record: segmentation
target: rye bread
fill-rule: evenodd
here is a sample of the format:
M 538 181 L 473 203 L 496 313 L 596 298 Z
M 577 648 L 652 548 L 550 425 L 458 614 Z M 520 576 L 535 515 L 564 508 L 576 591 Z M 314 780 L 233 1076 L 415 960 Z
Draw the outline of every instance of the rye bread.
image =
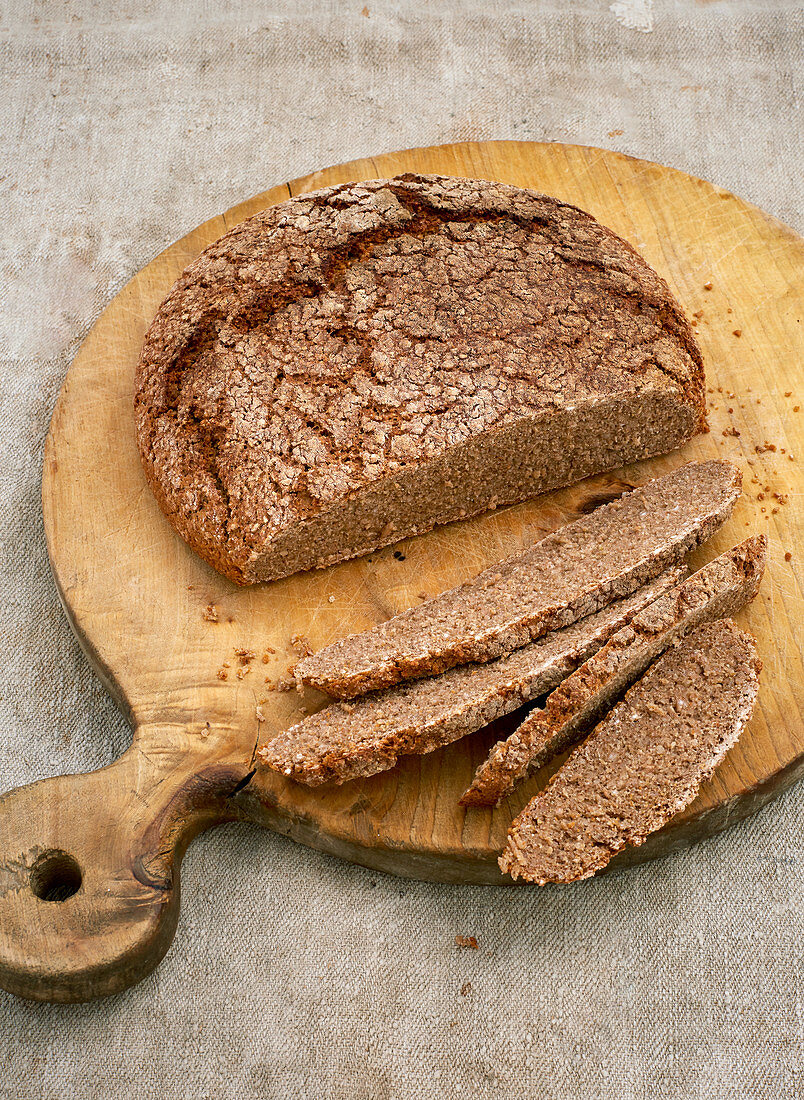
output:
M 700 626 L 675 647 L 666 652 L 628 692 L 623 700 L 572 753 L 542 793 L 532 800 L 512 824 L 499 864 L 504 873 L 543 885 L 548 882 L 567 883 L 593 876 L 627 845 L 637 846 L 694 800 L 702 782 L 708 778 L 740 735 L 754 708 L 761 666 L 754 639 L 727 619 Z
M 400 755 L 426 753 L 461 738 L 552 689 L 637 612 L 675 584 L 686 570 L 678 565 L 629 596 L 580 621 L 531 643 L 496 661 L 453 668 L 442 675 L 405 684 L 359 698 L 352 703 L 333 703 L 283 732 L 258 752 L 259 762 L 305 785 L 315 786 L 329 781 L 339 783 L 392 768 Z
M 635 590 L 709 538 L 729 515 L 740 492 L 741 474 L 731 463 L 708 461 L 685 465 L 568 524 L 527 549 L 487 569 L 471 581 L 404 612 L 370 630 L 337 641 L 298 663 L 296 677 L 338 698 L 347 698 L 420 676 L 436 674 L 456 665 L 498 658 L 553 630 L 564 626 Z
M 765 569 L 767 540 L 763 534 L 749 539 L 715 559 L 671 591 L 647 606 L 550 694 L 544 707 L 533 711 L 507 739 L 498 743 L 477 771 L 472 784 L 460 800 L 463 805 L 495 805 L 530 771 L 534 771 L 571 745 L 597 723 L 627 687 L 634 683 L 661 653 L 703 623 L 735 614 L 745 604 L 755 597 Z
M 668 287 L 631 246 L 576 207 L 537 193 L 487 181 L 406 175 L 393 179 L 347 184 L 294 198 L 240 223 L 191 263 L 165 298 L 145 338 L 137 373 L 135 403 L 137 440 L 147 478 L 168 520 L 202 557 L 232 580 L 243 585 L 337 562 L 492 507 L 506 505 L 607 469 L 675 448 L 705 427 L 704 374 L 694 334 Z

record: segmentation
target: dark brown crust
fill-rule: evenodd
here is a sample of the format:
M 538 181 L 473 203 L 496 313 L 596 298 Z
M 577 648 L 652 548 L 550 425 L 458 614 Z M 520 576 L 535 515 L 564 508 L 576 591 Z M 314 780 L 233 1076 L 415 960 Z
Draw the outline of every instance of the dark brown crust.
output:
M 632 592 L 707 540 L 729 515 L 740 493 L 741 473 L 733 464 L 709 461 L 687 464 L 564 526 L 529 548 L 489 568 L 470 581 L 406 611 L 367 631 L 340 639 L 297 664 L 296 676 L 304 682 L 338 698 L 348 698 L 470 662 L 495 660 L 552 630 L 563 627 Z
M 494 746 L 487 760 L 478 767 L 473 782 L 460 800 L 463 805 L 496 805 L 530 772 L 541 767 L 587 732 L 660 654 L 702 623 L 732 615 L 756 596 L 766 565 L 767 539 L 762 534 L 749 539 L 716 558 L 638 614 L 549 696 L 543 709 L 534 710 L 508 738 Z
M 545 196 L 494 182 L 408 176 L 341 186 L 291 200 L 237 226 L 192 262 L 165 299 L 146 337 L 137 373 L 135 402 L 138 444 L 148 480 L 166 516 L 201 556 L 239 584 L 330 563 L 496 504 L 508 503 L 614 465 L 673 448 L 705 426 L 703 367 L 691 329 L 665 283 L 630 246 L 579 209 Z M 491 459 L 524 443 L 530 450 L 520 472 L 512 462 L 505 478 Z M 571 417 L 597 422 L 599 442 L 577 441 Z M 562 444 L 578 448 L 561 467 Z
M 700 788 L 739 737 L 752 712 L 756 698 L 761 661 L 757 657 L 755 639 L 727 619 L 700 626 L 658 660 L 557 771 L 544 791 L 532 800 L 512 824 L 499 864 L 504 873 L 542 885 L 548 882 L 571 883 L 600 871 L 625 845 L 639 845 L 693 800 Z

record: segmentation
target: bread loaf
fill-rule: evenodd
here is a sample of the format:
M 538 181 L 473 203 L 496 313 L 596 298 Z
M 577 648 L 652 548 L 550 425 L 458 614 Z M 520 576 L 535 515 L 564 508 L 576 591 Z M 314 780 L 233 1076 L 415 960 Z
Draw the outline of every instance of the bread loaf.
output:
M 705 428 L 704 369 L 692 331 L 667 286 L 631 246 L 583 212 L 555 198 L 489 181 L 403 175 L 395 179 L 348 184 L 291 199 L 240 223 L 190 264 L 163 302 L 145 338 L 136 378 L 136 431 L 146 476 L 167 519 L 204 559 L 238 584 L 247 584 L 341 561 L 450 521 L 517 501 L 637 459 L 672 450 Z

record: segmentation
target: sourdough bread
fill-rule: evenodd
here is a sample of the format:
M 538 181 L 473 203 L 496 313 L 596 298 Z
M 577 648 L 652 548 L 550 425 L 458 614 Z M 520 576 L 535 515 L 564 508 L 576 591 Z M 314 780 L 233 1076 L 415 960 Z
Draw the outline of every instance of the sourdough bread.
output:
M 573 669 L 643 607 L 678 582 L 685 568 L 676 566 L 631 595 L 582 620 L 542 638 L 497 661 L 454 668 L 437 677 L 420 680 L 361 697 L 352 703 L 334 703 L 278 735 L 257 753 L 259 762 L 297 781 L 312 786 L 331 781 L 338 783 L 392 768 L 400 755 L 425 753 L 452 742 L 510 712 L 556 686 Z
M 348 184 L 293 198 L 235 227 L 189 265 L 160 307 L 144 341 L 136 379 L 136 435 L 147 478 L 168 520 L 201 556 L 236 583 L 245 584 L 328 565 L 491 507 L 502 506 L 649 455 L 671 451 L 705 427 L 704 372 L 692 330 L 665 283 L 629 245 L 576 207 L 534 192 L 485 181 L 407 175 L 394 179 Z
M 536 883 L 567 883 L 590 877 L 605 866 L 625 845 L 638 845 L 694 800 L 699 788 L 737 740 L 751 714 L 757 694 L 760 667 L 754 639 L 727 619 L 698 627 L 675 648 L 668 650 L 628 692 L 623 700 L 572 753 L 542 793 L 532 800 L 512 824 L 499 864 L 504 873 Z
M 507 739 L 498 743 L 477 771 L 473 783 L 460 800 L 463 805 L 496 805 L 521 779 L 570 746 L 603 716 L 625 689 L 637 680 L 660 654 L 702 623 L 732 615 L 756 596 L 765 569 L 767 538 L 763 534 L 749 539 L 715 559 L 671 591 L 654 601 L 611 637 L 609 641 L 550 694 L 543 709 L 535 709 Z
M 408 610 L 366 632 L 343 638 L 298 663 L 296 677 L 336 697 L 346 698 L 420 676 L 436 674 L 456 665 L 499 658 L 552 630 L 564 626 L 635 590 L 710 537 L 730 513 L 740 492 L 740 470 L 728 463 L 710 461 L 688 464 L 637 489 L 554 532 L 531 547 L 487 569 L 471 581 Z

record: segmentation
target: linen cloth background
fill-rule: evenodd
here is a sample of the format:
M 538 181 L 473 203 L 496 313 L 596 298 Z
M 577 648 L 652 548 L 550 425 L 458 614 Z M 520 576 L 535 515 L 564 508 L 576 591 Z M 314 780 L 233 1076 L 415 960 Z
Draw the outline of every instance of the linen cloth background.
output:
M 170 0 L 7 0 L 0 8 L 0 194 L 2 198 L 0 529 L 2 540 L 0 655 L 0 788 L 107 763 L 126 746 L 129 731 L 82 656 L 61 611 L 47 565 L 39 502 L 42 447 L 52 407 L 71 358 L 104 305 L 141 265 L 200 221 L 275 183 L 345 159 L 416 145 L 489 137 L 569 141 L 617 148 L 714 180 L 803 231 L 801 101 L 804 13 L 798 2 L 642 0 L 560 2 L 365 0 L 331 3 Z M 350 866 L 253 827 L 229 827 L 197 840 L 184 862 L 182 915 L 174 946 L 156 974 L 123 995 L 85 1006 L 30 1005 L 0 993 L 0 1097 L 327 1098 L 394 1100 L 452 1097 L 663 1098 L 789 1097 L 803 1095 L 804 787 L 727 834 L 657 863 L 569 889 L 462 888 L 405 882 Z M 479 951 L 457 949 L 456 933 L 476 935 Z

